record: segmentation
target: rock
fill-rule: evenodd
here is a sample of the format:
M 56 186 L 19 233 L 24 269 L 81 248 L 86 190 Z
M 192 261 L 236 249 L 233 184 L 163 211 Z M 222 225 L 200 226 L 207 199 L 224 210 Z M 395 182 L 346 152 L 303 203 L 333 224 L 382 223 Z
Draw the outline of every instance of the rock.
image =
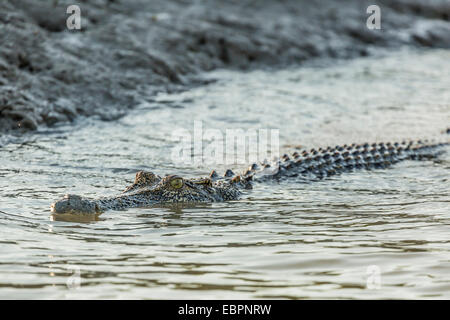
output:
M 380 4 L 382 30 L 370 30 L 366 29 L 367 7 L 372 1 L 351 0 L 340 2 L 325 0 L 319 2 L 294 0 L 278 1 L 255 1 L 249 0 L 229 1 L 213 0 L 205 2 L 190 1 L 146 0 L 124 1 L 91 0 L 81 2 L 81 31 L 66 29 L 66 8 L 74 2 L 70 0 L 2 0 L 0 6 L 0 132 L 33 130 L 42 125 L 50 126 L 63 121 L 71 121 L 79 115 L 88 116 L 96 115 L 105 120 L 115 120 L 142 102 L 151 100 L 154 93 L 203 83 L 202 72 L 220 68 L 243 70 L 301 64 L 310 59 L 325 58 L 349 58 L 369 54 L 373 47 L 395 48 L 404 45 L 450 48 L 450 11 L 448 1 L 387 0 Z

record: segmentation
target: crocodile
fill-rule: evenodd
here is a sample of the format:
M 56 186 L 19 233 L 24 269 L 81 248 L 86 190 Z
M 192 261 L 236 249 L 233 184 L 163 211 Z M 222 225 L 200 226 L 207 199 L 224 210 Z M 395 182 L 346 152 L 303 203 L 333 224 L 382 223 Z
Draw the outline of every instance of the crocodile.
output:
M 122 210 L 134 207 L 147 207 L 155 204 L 178 203 L 218 202 L 234 200 L 238 200 L 246 189 L 252 189 L 255 183 L 295 177 L 301 181 L 308 182 L 322 179 L 335 175 L 360 169 L 368 170 L 386 168 L 398 162 L 406 160 L 434 159 L 444 151 L 442 147 L 450 144 L 450 142 L 430 142 L 426 140 L 416 140 L 391 143 L 365 143 L 296 151 L 289 155 L 285 154 L 271 162 L 265 161 L 258 164 L 254 163 L 241 174 L 235 174 L 230 168 L 220 177 L 215 170 L 208 177 L 194 178 L 186 178 L 176 175 L 168 175 L 163 177 L 148 171 L 140 171 L 136 173 L 135 182 L 118 195 L 91 200 L 77 195 L 67 194 L 61 199 L 51 205 L 51 213 L 56 214 L 74 214 L 99 215 L 107 210 Z

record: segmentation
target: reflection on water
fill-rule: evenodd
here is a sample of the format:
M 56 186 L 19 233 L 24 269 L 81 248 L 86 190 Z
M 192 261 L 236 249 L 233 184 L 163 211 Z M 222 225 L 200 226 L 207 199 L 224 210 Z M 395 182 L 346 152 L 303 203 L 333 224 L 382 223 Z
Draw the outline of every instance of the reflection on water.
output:
M 211 169 L 225 170 L 224 165 L 174 165 L 169 156 L 174 144 L 170 134 L 177 128 L 193 129 L 193 120 L 202 120 L 207 128 L 279 128 L 282 152 L 295 145 L 315 146 L 342 143 L 438 136 L 438 131 L 447 127 L 450 119 L 450 53 L 446 51 L 402 52 L 380 58 L 366 58 L 333 66 L 312 66 L 294 70 L 250 72 L 246 74 L 220 71 L 206 76 L 219 80 L 209 86 L 171 95 L 161 94 L 152 101 L 142 102 L 139 109 L 117 122 L 82 121 L 78 124 L 40 132 L 25 143 L 11 143 L 0 148 L 0 244 L 0 298 L 7 298 L 287 298 L 450 298 L 450 249 L 448 231 L 450 223 L 449 185 L 450 151 L 438 161 L 404 162 L 386 170 L 355 172 L 308 184 L 287 181 L 257 185 L 239 201 L 188 206 L 163 206 L 106 212 L 93 221 L 55 221 L 50 217 L 49 204 L 68 192 L 91 197 L 110 195 L 122 191 L 132 180 L 136 171 L 144 170 L 190 176 L 207 174 Z M 371 270 L 379 270 L 379 289 L 367 289 Z

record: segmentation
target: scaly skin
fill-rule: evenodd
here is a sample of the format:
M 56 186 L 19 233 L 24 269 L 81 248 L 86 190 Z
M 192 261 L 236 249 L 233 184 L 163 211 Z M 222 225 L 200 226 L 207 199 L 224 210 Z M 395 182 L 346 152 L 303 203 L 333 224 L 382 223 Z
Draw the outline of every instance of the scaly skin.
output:
M 359 169 L 370 169 L 385 168 L 403 160 L 417 160 L 434 158 L 442 152 L 441 147 L 449 143 L 432 143 L 418 141 L 414 142 L 366 144 L 354 144 L 322 149 L 298 152 L 294 152 L 291 156 L 285 155 L 273 163 L 253 164 L 241 175 L 235 175 L 231 170 L 227 170 L 222 178 L 214 171 L 207 178 L 193 178 L 187 179 L 172 175 L 164 177 L 157 176 L 153 173 L 141 171 L 136 174 L 135 182 L 122 193 L 116 196 L 94 200 L 85 199 L 75 195 L 68 195 L 51 205 L 51 211 L 55 214 L 78 214 L 97 215 L 107 210 L 121 210 L 133 207 L 143 207 L 155 204 L 175 203 L 219 202 L 239 199 L 243 189 L 251 189 L 254 182 L 295 177 L 308 181 L 312 181 L 341 173 Z

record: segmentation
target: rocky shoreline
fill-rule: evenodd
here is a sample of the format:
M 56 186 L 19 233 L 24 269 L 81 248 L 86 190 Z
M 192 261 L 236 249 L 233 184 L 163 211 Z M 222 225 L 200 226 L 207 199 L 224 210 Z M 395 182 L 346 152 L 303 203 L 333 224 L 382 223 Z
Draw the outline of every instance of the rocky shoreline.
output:
M 8 0 L 0 2 L 0 133 L 20 133 L 57 123 L 71 121 L 80 116 L 97 116 L 104 120 L 114 120 L 126 114 L 127 110 L 152 100 L 156 92 L 175 90 L 202 83 L 200 73 L 218 68 L 229 68 L 241 70 L 299 65 L 313 58 L 350 58 L 370 54 L 370 48 L 379 47 L 395 49 L 403 45 L 450 48 L 450 3 L 444 0 L 428 1 L 385 0 L 375 2 L 381 9 L 381 30 L 369 30 L 366 26 L 367 17 L 366 8 L 374 2 L 357 0 L 339 1 L 256 1 L 246 0 L 222 1 L 154 0 L 150 1 L 96 0 L 74 2 L 69 0 Z M 68 30 L 66 26 L 66 7 L 75 3 L 81 8 L 82 30 Z

